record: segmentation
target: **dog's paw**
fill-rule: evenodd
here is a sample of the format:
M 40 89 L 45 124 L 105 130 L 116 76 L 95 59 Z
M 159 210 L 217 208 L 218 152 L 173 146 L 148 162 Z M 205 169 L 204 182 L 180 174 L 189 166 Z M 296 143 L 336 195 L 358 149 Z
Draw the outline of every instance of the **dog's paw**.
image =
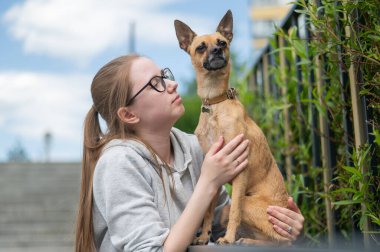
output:
M 229 242 L 225 237 L 220 237 L 216 242 L 216 244 L 221 245 L 226 245 L 231 244 L 230 240 Z
M 246 245 L 251 244 L 251 239 L 241 238 L 238 240 L 237 240 L 235 244 L 240 245 Z
M 195 237 L 192 243 L 192 245 L 207 245 L 210 239 L 209 235 L 208 237 L 206 236 L 198 236 L 200 237 Z

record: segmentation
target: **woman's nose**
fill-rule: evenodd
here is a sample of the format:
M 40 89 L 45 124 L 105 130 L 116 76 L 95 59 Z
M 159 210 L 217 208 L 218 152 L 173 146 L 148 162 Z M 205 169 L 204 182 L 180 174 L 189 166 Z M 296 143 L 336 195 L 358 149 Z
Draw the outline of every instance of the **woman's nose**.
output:
M 167 80 L 166 83 L 167 87 L 167 91 L 170 93 L 175 92 L 178 86 L 178 82 L 176 81 Z

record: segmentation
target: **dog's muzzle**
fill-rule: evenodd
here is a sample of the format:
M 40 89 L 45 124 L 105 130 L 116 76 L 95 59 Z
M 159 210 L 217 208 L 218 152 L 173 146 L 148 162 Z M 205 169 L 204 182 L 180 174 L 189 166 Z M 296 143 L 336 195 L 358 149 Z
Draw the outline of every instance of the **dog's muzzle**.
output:
M 213 50 L 206 59 L 203 64 L 203 67 L 208 70 L 211 71 L 219 70 L 219 69 L 223 68 L 227 65 L 227 61 L 223 51 L 219 48 L 214 48 Z

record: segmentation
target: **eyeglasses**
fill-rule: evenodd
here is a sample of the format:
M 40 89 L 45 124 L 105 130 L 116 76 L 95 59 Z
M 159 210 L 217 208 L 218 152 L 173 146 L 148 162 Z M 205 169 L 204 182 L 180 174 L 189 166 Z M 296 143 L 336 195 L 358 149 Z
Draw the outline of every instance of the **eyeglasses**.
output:
M 141 88 L 126 104 L 126 106 L 130 105 L 133 100 L 134 99 L 147 87 L 149 86 L 153 88 L 155 91 L 160 92 L 164 92 L 166 89 L 166 84 L 164 80 L 164 79 L 168 79 L 172 81 L 175 81 L 174 75 L 172 73 L 169 68 L 165 68 L 161 70 L 161 76 L 156 76 L 152 77 L 150 81 Z

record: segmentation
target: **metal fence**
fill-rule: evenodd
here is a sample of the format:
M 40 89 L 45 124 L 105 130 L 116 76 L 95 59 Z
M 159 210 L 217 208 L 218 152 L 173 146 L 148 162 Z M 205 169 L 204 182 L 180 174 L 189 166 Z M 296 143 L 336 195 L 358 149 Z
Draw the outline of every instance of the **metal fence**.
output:
M 312 100 L 313 90 L 318 90 L 322 102 L 324 85 L 329 85 L 329 80 L 323 75 L 325 67 L 324 55 L 315 55 L 308 47 L 310 41 L 318 36 L 318 32 L 308 20 L 308 16 L 299 5 L 294 5 L 279 27 L 287 34 L 292 28 L 297 27 L 296 37 L 301 41 L 305 42 L 306 54 L 314 65 L 306 75 L 302 68 L 302 59 L 296 54 L 292 53 L 293 60 L 289 61 L 286 56 L 286 51 L 280 49 L 289 46 L 283 36 L 275 35 L 271 43 L 264 48 L 254 64 L 247 78 L 248 86 L 253 90 L 255 99 L 265 100 L 269 93 L 273 99 L 285 100 L 288 92 L 287 82 L 290 66 L 294 68 L 297 85 L 295 96 L 296 105 L 292 107 L 287 107 L 274 115 L 274 125 L 277 120 L 283 120 L 282 133 L 286 142 L 291 141 L 292 131 L 290 124 L 290 110 L 296 111 L 298 116 L 302 117 L 303 111 L 307 111 L 308 119 L 303 118 L 299 119 L 300 127 L 300 132 L 297 140 L 301 146 L 305 140 L 306 134 L 311 143 L 311 166 L 301 163 L 300 168 L 303 174 L 309 174 L 308 169 L 323 167 L 323 176 L 324 190 L 327 194 L 333 181 L 334 168 L 337 164 L 336 155 L 336 148 L 330 136 L 331 128 L 329 117 L 322 115 L 313 103 L 301 102 L 301 96 L 305 96 L 305 87 L 304 83 L 308 83 L 307 96 Z M 350 100 L 351 107 L 344 107 L 341 112 L 343 117 L 342 124 L 345 133 L 344 135 L 345 151 L 349 153 L 366 143 L 373 143 L 373 126 L 370 122 L 373 118 L 371 109 L 367 107 L 367 97 L 360 94 L 358 82 L 362 81 L 361 68 L 352 63 L 348 70 L 342 64 L 338 67 L 341 89 L 340 98 L 346 101 Z M 329 197 L 325 197 L 327 231 L 329 244 L 336 240 L 335 233 L 335 216 Z M 288 186 L 292 185 L 290 179 L 294 170 L 294 153 L 289 152 L 284 154 L 278 162 L 288 181 Z M 350 37 L 350 30 L 342 25 L 340 12 L 336 12 L 336 36 Z M 364 215 L 363 238 L 364 244 L 368 244 L 369 239 L 368 232 L 370 228 L 367 219 Z M 342 52 L 344 49 L 338 45 L 336 49 L 341 62 L 344 56 Z M 271 71 L 271 66 L 280 69 L 280 79 Z M 347 157 L 344 164 L 350 167 L 352 161 Z M 313 129 L 318 130 L 304 131 L 306 123 Z M 376 165 L 372 163 L 367 169 L 375 169 Z M 321 1 L 315 1 L 316 6 L 321 6 Z M 365 212 L 366 205 L 362 204 L 362 212 Z M 342 1 L 335 1 L 335 5 L 341 4 Z M 265 105 L 260 113 L 265 114 Z M 283 85 L 277 85 L 279 80 Z M 359 15 L 355 11 L 353 15 Z M 364 174 L 368 170 L 362 170 Z M 281 118 L 278 113 L 282 113 Z

